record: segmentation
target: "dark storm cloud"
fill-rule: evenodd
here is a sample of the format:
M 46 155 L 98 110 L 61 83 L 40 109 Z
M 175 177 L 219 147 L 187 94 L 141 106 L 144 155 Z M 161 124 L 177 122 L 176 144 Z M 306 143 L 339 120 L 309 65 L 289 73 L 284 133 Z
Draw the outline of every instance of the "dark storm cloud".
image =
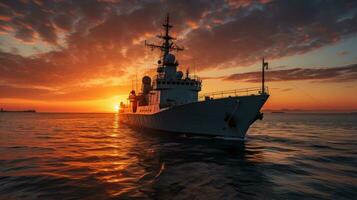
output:
M 44 41 L 47 45 L 56 47 L 56 50 L 27 57 L 9 52 L 0 52 L 0 80 L 8 84 L 25 84 L 41 86 L 69 85 L 99 77 L 122 76 L 131 68 L 144 60 L 148 52 L 143 49 L 143 38 L 153 41 L 153 37 L 157 34 L 166 13 L 170 11 L 174 29 L 174 36 L 186 39 L 181 44 L 185 45 L 186 51 L 179 55 L 180 62 L 185 67 L 197 63 L 197 70 L 210 68 L 244 66 L 254 63 L 264 55 L 270 59 L 304 53 L 323 46 L 337 42 L 356 33 L 357 29 L 357 1 L 349 0 L 342 1 L 296 0 L 287 1 L 283 0 L 272 1 L 268 0 L 227 0 L 211 1 L 207 0 L 193 1 L 162 1 L 158 0 L 150 1 L 143 0 L 123 1 L 108 0 L 66 1 L 27 1 L 5 0 L 0 2 L 0 33 L 14 37 L 20 41 L 29 42 Z
M 357 63 L 352 65 L 338 67 L 320 68 L 295 68 L 283 70 L 275 70 L 267 72 L 266 77 L 267 81 L 297 81 L 301 80 L 322 81 L 344 82 L 351 81 L 357 81 Z M 230 76 L 224 78 L 224 80 L 236 81 L 247 82 L 261 82 L 261 74 L 260 70 L 255 72 L 239 73 L 230 75 Z

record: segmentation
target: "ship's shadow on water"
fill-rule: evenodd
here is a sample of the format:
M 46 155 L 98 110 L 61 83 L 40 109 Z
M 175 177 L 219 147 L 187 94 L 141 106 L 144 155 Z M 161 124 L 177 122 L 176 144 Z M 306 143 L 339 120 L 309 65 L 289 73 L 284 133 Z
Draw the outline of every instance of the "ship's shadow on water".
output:
M 229 140 L 191 135 L 174 134 L 160 131 L 132 128 L 131 129 L 145 139 L 151 140 L 151 147 L 156 153 L 155 157 L 159 158 L 157 170 L 156 174 L 151 176 L 152 179 L 146 183 L 139 186 L 139 191 L 151 198 L 156 199 L 195 199 L 235 199 L 239 198 L 250 199 L 259 199 L 268 198 L 272 192 L 272 184 L 262 172 L 259 166 L 257 159 L 261 158 L 261 151 L 259 146 L 253 146 L 249 144 L 249 140 Z M 259 187 L 256 186 L 259 182 Z

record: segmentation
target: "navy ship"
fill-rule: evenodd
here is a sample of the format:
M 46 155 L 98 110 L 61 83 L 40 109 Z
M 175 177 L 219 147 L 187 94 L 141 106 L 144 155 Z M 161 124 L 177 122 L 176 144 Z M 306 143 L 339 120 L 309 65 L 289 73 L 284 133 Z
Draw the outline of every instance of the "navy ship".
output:
M 147 43 L 145 40 L 145 45 L 152 49 L 159 49 L 161 52 L 161 56 L 157 66 L 157 73 L 154 77 L 144 76 L 142 80 L 141 92 L 133 90 L 129 93 L 128 102 L 125 104 L 121 101 L 119 111 L 119 120 L 123 123 L 142 128 L 146 128 L 177 133 L 194 134 L 218 137 L 241 138 L 245 138 L 248 128 L 258 119 L 263 119 L 263 113 L 259 112 L 269 97 L 267 87 L 264 86 L 264 71 L 268 68 L 268 63 L 263 60 L 262 65 L 262 85 L 261 87 L 210 93 L 199 95 L 202 87 L 202 81 L 199 77 L 190 75 L 188 70 L 184 73 L 178 70 L 179 63 L 173 52 L 185 50 L 173 42 L 176 39 L 170 36 L 169 31 L 173 27 L 169 22 L 169 15 L 163 25 L 164 31 L 164 35 L 156 36 L 162 40 L 161 44 Z

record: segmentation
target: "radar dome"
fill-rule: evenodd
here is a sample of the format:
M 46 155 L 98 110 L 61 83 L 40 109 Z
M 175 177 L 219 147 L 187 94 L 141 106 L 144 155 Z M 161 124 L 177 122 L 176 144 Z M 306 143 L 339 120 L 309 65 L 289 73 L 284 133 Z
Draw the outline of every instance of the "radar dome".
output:
M 151 78 L 148 76 L 144 76 L 142 79 L 142 83 L 146 85 L 150 85 L 151 83 Z
M 177 79 L 182 79 L 183 75 L 183 72 L 182 71 L 178 71 L 176 74 Z

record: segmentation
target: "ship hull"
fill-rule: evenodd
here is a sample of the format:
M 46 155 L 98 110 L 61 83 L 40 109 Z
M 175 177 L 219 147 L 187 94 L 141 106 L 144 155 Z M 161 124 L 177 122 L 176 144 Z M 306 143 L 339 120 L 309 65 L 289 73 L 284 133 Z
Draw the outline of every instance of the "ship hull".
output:
M 260 95 L 256 95 L 237 97 L 230 97 L 203 101 L 181 105 L 169 108 L 153 114 L 121 113 L 119 113 L 119 118 L 120 122 L 142 128 L 147 128 L 170 132 L 196 134 L 200 135 L 215 136 L 240 138 L 244 138 L 249 127 L 253 123 L 260 117 L 260 110 L 270 95 L 264 94 Z

